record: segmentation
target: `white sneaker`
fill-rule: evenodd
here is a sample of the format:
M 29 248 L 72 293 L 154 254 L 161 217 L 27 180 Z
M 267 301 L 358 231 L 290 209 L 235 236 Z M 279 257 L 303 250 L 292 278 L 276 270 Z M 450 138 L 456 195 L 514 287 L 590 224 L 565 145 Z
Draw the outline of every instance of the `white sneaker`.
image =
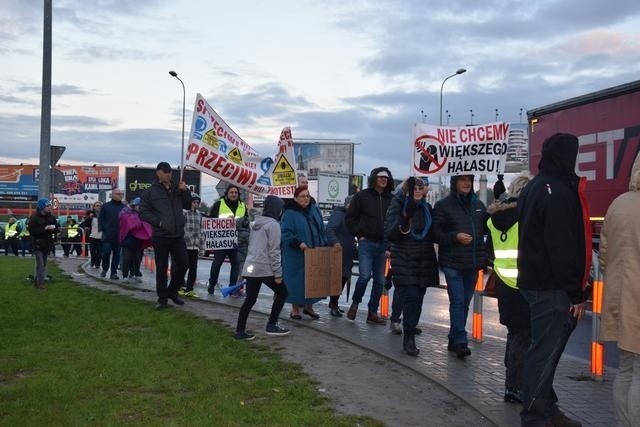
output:
M 390 322 L 390 328 L 392 333 L 397 335 L 401 335 L 402 333 L 402 328 L 400 322 Z

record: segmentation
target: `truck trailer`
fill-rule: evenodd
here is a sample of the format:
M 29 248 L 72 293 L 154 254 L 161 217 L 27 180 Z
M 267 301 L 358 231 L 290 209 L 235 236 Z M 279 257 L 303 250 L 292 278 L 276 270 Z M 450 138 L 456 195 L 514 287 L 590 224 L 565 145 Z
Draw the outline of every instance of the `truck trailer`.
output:
M 594 220 L 601 219 L 605 214 L 608 207 L 615 198 L 628 190 L 631 169 L 635 158 L 640 149 L 640 80 L 639 80 L 565 100 L 542 107 L 527 111 L 529 126 L 529 167 L 532 174 L 536 174 L 544 140 L 558 132 L 575 134 L 579 140 L 579 151 L 575 173 L 588 179 L 586 191 L 590 209 L 590 215 Z

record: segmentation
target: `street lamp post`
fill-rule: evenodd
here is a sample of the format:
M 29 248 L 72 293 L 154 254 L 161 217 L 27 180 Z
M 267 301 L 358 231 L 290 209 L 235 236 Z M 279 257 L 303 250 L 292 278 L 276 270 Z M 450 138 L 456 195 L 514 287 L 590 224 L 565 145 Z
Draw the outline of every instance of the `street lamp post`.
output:
M 443 88 L 445 83 L 449 78 L 465 73 L 467 70 L 463 68 L 460 68 L 453 74 L 446 77 L 443 81 L 441 85 L 440 98 L 440 116 L 439 125 L 442 126 L 443 118 Z
M 182 80 L 178 76 L 177 72 L 173 71 L 169 71 L 169 74 L 177 79 L 181 83 L 183 91 L 183 100 L 182 123 L 182 140 L 181 149 L 180 172 L 180 180 L 182 180 L 184 168 L 184 141 L 185 119 L 185 111 L 186 93 L 184 84 Z

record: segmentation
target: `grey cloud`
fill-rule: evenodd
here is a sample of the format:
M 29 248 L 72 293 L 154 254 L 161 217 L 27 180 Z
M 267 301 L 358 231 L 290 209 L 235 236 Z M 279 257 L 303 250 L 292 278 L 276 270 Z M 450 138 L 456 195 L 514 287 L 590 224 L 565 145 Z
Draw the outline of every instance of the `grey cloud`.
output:
M 87 116 L 67 115 L 68 116 L 53 115 L 52 118 L 52 128 L 90 128 L 108 126 L 109 122 L 105 120 Z
M 0 102 L 16 104 L 33 104 L 34 102 L 30 100 L 23 97 L 19 97 L 10 95 L 1 95 L 0 93 Z
M 53 95 L 80 95 L 90 93 L 82 88 L 78 86 L 67 84 L 54 84 L 51 89 Z M 21 92 L 28 92 L 40 95 L 42 90 L 42 86 L 33 84 L 24 84 L 19 86 L 17 90 Z
M 65 55 L 68 58 L 76 60 L 94 60 L 99 61 L 116 59 L 120 60 L 124 59 L 145 60 L 157 59 L 162 56 L 152 52 L 131 48 L 122 48 L 84 44 L 83 46 L 69 50 Z

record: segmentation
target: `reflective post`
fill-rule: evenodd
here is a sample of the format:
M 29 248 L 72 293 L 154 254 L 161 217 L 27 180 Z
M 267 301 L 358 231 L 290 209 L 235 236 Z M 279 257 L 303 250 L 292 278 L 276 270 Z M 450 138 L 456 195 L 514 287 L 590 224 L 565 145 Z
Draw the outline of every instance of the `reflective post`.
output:
M 591 377 L 596 381 L 603 381 L 604 373 L 604 346 L 601 340 L 601 325 L 602 303 L 604 282 L 602 276 L 598 263 L 594 261 L 595 278 L 593 285 L 592 308 L 592 332 L 591 355 Z
M 389 317 L 389 294 L 387 289 L 383 285 L 383 291 L 380 300 L 380 317 L 386 319 Z M 384 276 L 386 278 L 388 274 L 391 267 L 389 259 L 386 259 Z
M 472 340 L 476 342 L 483 342 L 483 297 L 482 295 L 484 283 L 484 274 L 483 270 L 479 270 L 473 297 L 473 313 Z

